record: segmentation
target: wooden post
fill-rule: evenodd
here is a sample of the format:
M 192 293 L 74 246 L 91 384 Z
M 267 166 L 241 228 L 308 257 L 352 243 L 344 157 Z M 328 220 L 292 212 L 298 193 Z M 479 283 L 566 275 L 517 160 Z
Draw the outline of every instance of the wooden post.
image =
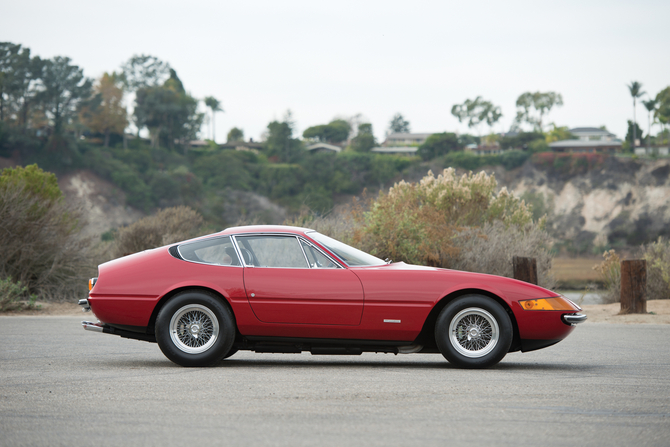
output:
M 625 260 L 621 262 L 621 286 L 620 297 L 621 307 L 620 314 L 641 313 L 647 313 L 646 306 L 646 260 Z
M 513 256 L 513 275 L 515 279 L 516 279 L 538 285 L 537 268 L 536 258 L 534 258 Z

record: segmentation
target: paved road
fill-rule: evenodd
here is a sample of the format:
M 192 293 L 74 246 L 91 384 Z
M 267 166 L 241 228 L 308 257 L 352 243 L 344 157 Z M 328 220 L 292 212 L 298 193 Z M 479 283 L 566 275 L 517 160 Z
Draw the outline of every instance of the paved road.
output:
M 413 355 L 367 354 L 355 357 L 239 353 L 214 368 L 191 369 L 177 367 L 165 359 L 156 345 L 81 330 L 77 317 L 0 317 L 0 446 L 110 445 L 182 446 L 215 445 L 375 445 L 608 446 L 670 446 L 670 325 L 582 325 L 564 342 L 539 352 L 510 354 L 494 369 L 480 371 L 456 370 L 438 355 Z

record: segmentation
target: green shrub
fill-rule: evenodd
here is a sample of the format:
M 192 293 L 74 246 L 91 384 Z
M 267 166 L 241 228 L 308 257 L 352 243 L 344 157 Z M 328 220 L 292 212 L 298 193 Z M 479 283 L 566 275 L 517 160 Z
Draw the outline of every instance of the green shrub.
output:
M 647 293 L 648 299 L 670 299 L 670 241 L 661 237 L 657 241 L 643 246 L 641 249 L 641 257 L 647 261 Z
M 28 309 L 34 309 L 37 296 L 29 293 L 27 287 L 23 286 L 20 281 L 14 283 L 10 277 L 5 279 L 0 279 L 0 312 Z
M 31 294 L 36 294 L 45 299 L 60 299 L 71 298 L 85 292 L 85 282 L 90 273 L 89 239 L 81 238 L 79 234 L 84 222 L 84 214 L 66 203 L 58 186 L 55 175 L 43 171 L 34 164 L 25 168 L 5 169 L 0 174 L 0 243 L 0 278 L 13 278 L 24 285 Z
M 460 231 L 467 227 L 481 227 L 487 223 L 501 221 L 505 226 L 516 225 L 522 227 L 532 222 L 531 212 L 522 201 L 512 195 L 504 188 L 496 193 L 497 183 L 493 175 L 489 176 L 483 172 L 476 174 L 471 173 L 458 177 L 452 167 L 436 177 L 431 172 L 418 183 L 398 182 L 386 193 L 382 192 L 365 216 L 365 227 L 361 242 L 369 252 L 377 256 L 417 264 L 448 266 L 459 251 L 454 241 Z

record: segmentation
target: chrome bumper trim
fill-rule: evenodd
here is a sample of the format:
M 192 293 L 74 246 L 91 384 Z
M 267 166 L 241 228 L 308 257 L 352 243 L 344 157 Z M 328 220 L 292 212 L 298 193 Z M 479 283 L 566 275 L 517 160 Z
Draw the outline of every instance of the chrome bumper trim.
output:
M 571 324 L 572 325 L 581 323 L 587 320 L 587 316 L 583 314 L 570 314 L 566 315 L 563 315 L 563 319 L 567 324 Z
M 79 305 L 83 307 L 82 308 L 83 312 L 87 312 L 91 311 L 90 305 L 88 301 L 88 299 L 80 299 L 78 302 Z
M 99 322 L 95 323 L 88 321 L 82 321 L 82 325 L 85 330 L 86 330 L 103 333 L 103 327 L 101 323 Z

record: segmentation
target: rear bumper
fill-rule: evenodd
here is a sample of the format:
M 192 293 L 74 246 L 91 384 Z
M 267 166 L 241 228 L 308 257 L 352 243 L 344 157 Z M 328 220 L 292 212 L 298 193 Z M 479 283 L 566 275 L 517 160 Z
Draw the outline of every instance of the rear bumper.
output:
M 79 305 L 83 307 L 82 308 L 83 312 L 87 312 L 91 311 L 91 309 L 88 299 L 80 299 L 78 302 Z

